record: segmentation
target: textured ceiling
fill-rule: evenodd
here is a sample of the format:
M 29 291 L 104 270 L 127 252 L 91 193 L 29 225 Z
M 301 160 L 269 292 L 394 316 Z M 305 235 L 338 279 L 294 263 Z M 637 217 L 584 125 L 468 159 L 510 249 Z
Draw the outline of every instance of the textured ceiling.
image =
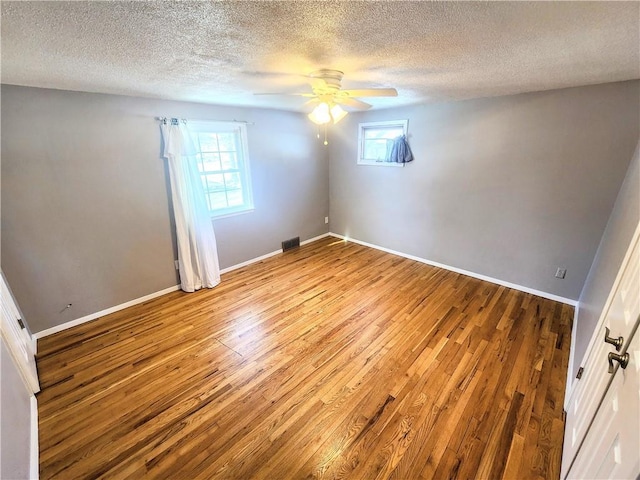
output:
M 375 107 L 499 95 L 640 78 L 639 41 L 640 2 L 357 2 L 353 1 L 293 2 L 22 2 L 1 1 L 2 83 L 51 88 L 225 104 L 261 106 L 300 110 L 305 100 L 300 97 L 254 97 L 253 92 L 310 91 L 305 75 L 322 67 L 344 70 L 343 88 L 397 87 L 398 98 L 369 99 Z

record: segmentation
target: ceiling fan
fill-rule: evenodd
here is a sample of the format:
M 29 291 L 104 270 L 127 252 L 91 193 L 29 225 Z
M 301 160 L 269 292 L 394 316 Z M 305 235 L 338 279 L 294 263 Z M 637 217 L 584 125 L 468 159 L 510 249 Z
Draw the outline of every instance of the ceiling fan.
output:
M 305 105 L 314 106 L 313 110 L 308 116 L 310 120 L 319 125 L 325 125 L 329 123 L 336 123 L 346 116 L 347 112 L 340 105 L 360 110 L 371 109 L 371 105 L 358 99 L 360 97 L 394 97 L 398 95 L 396 88 L 380 88 L 345 90 L 341 90 L 341 82 L 344 74 L 340 70 L 322 69 L 309 74 L 312 92 L 308 93 L 265 93 L 256 95 L 289 95 L 307 97 L 311 99 Z

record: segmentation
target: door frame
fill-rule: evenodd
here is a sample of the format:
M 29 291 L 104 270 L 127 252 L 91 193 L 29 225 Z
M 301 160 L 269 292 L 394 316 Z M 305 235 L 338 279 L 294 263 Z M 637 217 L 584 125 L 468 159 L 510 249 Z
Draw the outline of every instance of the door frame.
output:
M 613 301 L 614 297 L 626 268 L 629 262 L 635 246 L 640 240 L 640 221 L 639 221 L 624 256 L 600 315 L 582 359 L 579 366 L 583 366 L 587 363 L 596 343 L 601 341 L 598 333 L 602 328 L 606 319 L 607 314 Z M 575 339 L 579 307 L 579 303 L 575 308 L 574 317 L 574 322 L 572 326 L 572 334 L 570 354 L 570 358 L 567 375 L 567 387 L 563 406 L 566 411 L 570 399 L 577 385 L 572 370 L 575 347 Z
M 0 308 L 0 334 L 6 345 L 10 355 L 25 384 L 28 391 L 34 394 L 40 391 L 39 383 L 35 359 L 35 348 L 36 342 L 31 335 L 25 325 L 22 329 L 17 320 L 24 322 L 23 317 L 3 274 L 0 270 L 0 297 L 2 304 Z M 26 345 L 26 352 L 23 346 Z

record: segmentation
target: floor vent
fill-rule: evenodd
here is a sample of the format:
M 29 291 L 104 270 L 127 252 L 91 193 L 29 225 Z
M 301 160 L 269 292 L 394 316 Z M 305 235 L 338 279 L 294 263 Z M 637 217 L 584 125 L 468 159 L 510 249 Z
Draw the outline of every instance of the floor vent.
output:
M 283 252 L 300 246 L 300 240 L 299 236 L 288 240 L 282 241 L 282 248 Z

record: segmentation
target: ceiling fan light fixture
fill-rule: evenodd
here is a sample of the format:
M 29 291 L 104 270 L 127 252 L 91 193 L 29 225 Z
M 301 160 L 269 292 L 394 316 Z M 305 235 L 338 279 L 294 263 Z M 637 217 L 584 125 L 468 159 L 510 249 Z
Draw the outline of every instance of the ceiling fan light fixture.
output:
M 325 102 L 321 102 L 323 103 L 318 104 L 308 116 L 311 121 L 319 125 L 327 124 L 332 121 L 329 105 Z
M 320 102 L 308 116 L 311 121 L 319 125 L 323 125 L 331 123 L 336 124 L 347 115 L 346 111 L 336 104 L 331 105 L 326 102 Z
M 288 95 L 305 97 L 310 99 L 304 106 L 312 105 L 316 108 L 307 116 L 312 122 L 320 126 L 325 126 L 331 123 L 335 124 L 342 120 L 348 113 L 339 105 L 343 105 L 356 110 L 367 110 L 373 106 L 358 99 L 358 97 L 395 97 L 399 95 L 395 88 L 370 88 L 350 90 L 343 90 L 341 84 L 344 75 L 342 71 L 330 69 L 322 69 L 308 74 L 312 82 L 312 92 L 282 93 L 264 93 L 255 95 Z

